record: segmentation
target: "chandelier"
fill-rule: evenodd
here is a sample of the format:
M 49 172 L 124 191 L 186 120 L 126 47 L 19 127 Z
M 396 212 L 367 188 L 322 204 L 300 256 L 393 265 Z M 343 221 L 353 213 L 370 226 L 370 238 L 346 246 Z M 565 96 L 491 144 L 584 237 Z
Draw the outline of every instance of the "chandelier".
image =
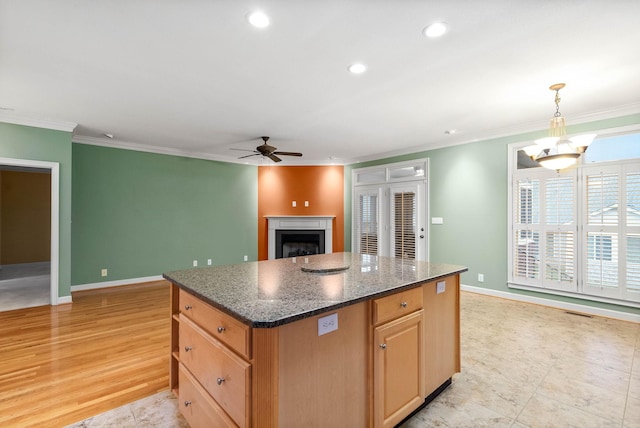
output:
M 559 96 L 559 91 L 566 86 L 563 82 L 549 86 L 550 90 L 555 91 L 555 98 L 556 112 L 550 122 L 549 136 L 547 137 L 535 140 L 536 144 L 524 148 L 525 153 L 542 166 L 549 169 L 558 170 L 567 168 L 576 164 L 578 159 L 586 150 L 596 136 L 596 134 L 588 134 L 575 136 L 567 139 L 566 134 L 566 127 L 565 120 L 559 111 L 559 104 L 561 100 Z

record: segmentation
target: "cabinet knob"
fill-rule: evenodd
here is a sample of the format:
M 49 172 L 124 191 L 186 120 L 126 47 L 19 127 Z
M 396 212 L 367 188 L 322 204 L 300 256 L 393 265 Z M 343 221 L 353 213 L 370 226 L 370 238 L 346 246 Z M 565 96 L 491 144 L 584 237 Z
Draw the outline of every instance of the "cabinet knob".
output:
M 191 346 L 185 346 L 185 352 L 189 352 L 193 349 L 192 348 Z
M 401 307 L 406 308 L 407 306 L 407 302 L 402 302 L 400 303 Z
M 223 333 L 226 329 L 225 327 L 221 326 L 217 327 L 218 334 L 219 333 Z
M 187 310 L 187 311 L 193 308 L 192 307 L 192 306 L 187 304 L 186 306 L 185 304 L 185 310 Z
M 189 402 L 188 400 L 184 402 L 185 407 L 188 407 L 192 404 L 190 400 Z
M 387 346 L 386 343 L 383 343 L 379 345 L 380 348 L 384 350 L 388 347 Z
M 225 381 L 225 378 L 223 377 L 218 377 L 216 381 L 218 385 L 222 385 Z

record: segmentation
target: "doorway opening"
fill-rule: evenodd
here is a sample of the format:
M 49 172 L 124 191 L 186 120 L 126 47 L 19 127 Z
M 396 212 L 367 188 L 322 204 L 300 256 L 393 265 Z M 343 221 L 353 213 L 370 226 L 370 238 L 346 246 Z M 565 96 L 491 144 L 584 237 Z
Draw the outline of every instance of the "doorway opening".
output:
M 58 305 L 59 239 L 59 163 L 18 159 L 0 158 L 0 291 L 3 297 L 0 303 L 0 311 L 4 311 L 36 306 Z

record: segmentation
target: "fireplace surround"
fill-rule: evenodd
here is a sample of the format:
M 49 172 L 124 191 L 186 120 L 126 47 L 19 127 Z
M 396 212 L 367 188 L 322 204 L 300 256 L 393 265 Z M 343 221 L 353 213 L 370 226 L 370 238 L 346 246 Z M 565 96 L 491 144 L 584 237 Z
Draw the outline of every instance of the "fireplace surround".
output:
M 298 231 L 300 235 L 308 234 L 311 232 L 324 231 L 324 249 L 323 253 L 327 254 L 332 253 L 332 227 L 334 216 L 266 216 L 268 224 L 268 259 L 271 260 L 277 258 L 276 241 L 276 231 Z M 284 256 L 287 257 L 286 253 Z

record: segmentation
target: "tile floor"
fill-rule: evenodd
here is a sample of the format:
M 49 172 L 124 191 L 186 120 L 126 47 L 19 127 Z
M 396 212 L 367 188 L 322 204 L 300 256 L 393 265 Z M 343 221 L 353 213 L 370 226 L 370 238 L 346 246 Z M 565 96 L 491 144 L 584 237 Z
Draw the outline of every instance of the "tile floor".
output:
M 640 324 L 595 317 L 591 318 L 569 314 L 561 310 L 463 292 L 461 298 L 461 338 L 462 372 L 454 376 L 453 384 L 425 408 L 404 424 L 402 428 L 443 427 L 621 427 L 625 428 L 640 427 Z M 178 413 L 176 400 L 168 391 L 153 396 L 78 423 L 70 427 L 183 427 L 188 426 Z

